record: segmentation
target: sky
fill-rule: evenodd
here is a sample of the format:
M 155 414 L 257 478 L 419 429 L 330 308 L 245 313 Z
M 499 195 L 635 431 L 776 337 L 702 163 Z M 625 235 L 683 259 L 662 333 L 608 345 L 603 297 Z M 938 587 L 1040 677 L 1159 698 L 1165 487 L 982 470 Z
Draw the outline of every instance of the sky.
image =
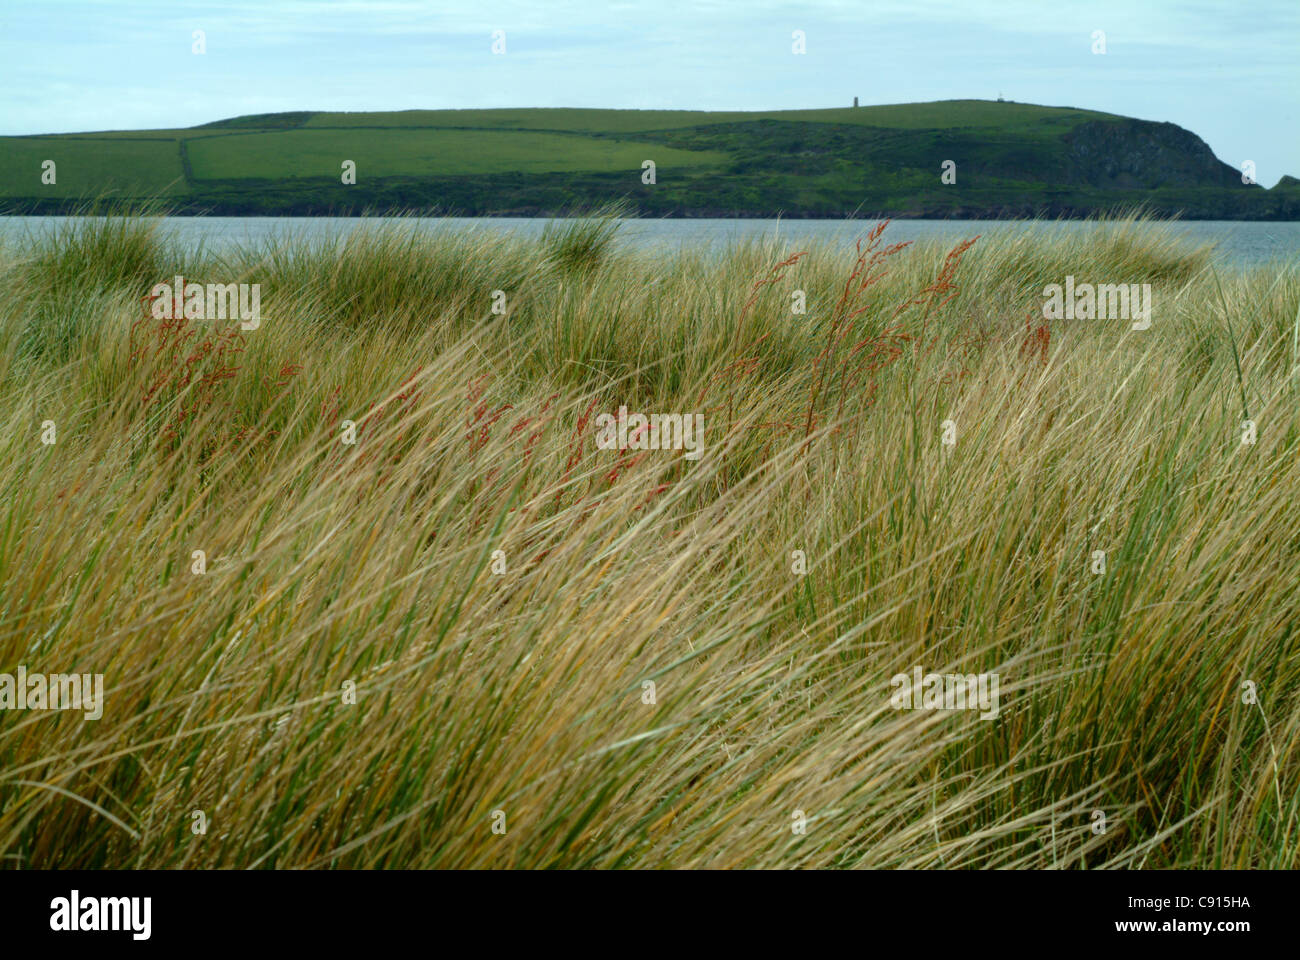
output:
M 995 99 L 1092 109 L 1183 126 L 1204 139 L 1220 159 L 1240 169 L 1249 160 L 1261 185 L 1272 186 L 1284 173 L 1300 177 L 1300 7 L 1298 0 L 1107 0 L 1085 4 L 1058 0 L 874 0 L 619 2 L 611 0 L 484 0 L 472 4 L 410 0 L 262 0 L 208 4 L 186 0 L 0 0 L 0 135 L 189 126 L 244 114 L 297 110 L 377 110 L 508 107 L 562 107 L 769 110 L 892 103 L 954 99 Z M 504 31 L 504 53 L 493 53 L 493 31 Z M 205 53 L 193 53 L 195 30 L 203 30 Z M 794 54 L 794 31 L 802 31 L 806 53 Z M 1094 53 L 1096 30 L 1104 34 L 1105 53 Z

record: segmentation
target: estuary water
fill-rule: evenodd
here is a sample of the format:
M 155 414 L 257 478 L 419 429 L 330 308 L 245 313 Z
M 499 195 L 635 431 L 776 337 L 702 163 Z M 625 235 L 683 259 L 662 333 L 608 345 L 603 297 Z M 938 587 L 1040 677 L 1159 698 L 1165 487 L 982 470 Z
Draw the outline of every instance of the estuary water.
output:
M 648 250 L 689 246 L 720 247 L 735 241 L 776 237 L 794 244 L 818 240 L 849 245 L 873 225 L 873 220 L 743 219 L 639 219 L 623 221 L 617 236 L 620 244 Z M 397 218 L 163 217 L 161 229 L 179 242 L 217 252 L 234 245 L 295 237 L 322 239 L 345 235 L 356 227 Z M 1300 222 L 1188 221 L 1168 223 L 1168 229 L 1192 245 L 1211 244 L 1217 260 L 1226 264 L 1294 263 L 1300 259 Z M 935 240 L 954 243 L 974 236 L 1031 231 L 1045 235 L 1097 231 L 1098 223 L 1085 221 L 907 220 L 894 220 L 885 235 L 888 242 Z M 417 229 L 430 231 L 467 230 L 514 233 L 525 237 L 539 235 L 551 220 L 544 218 L 407 218 L 399 218 Z M 73 217 L 0 217 L 0 241 L 15 241 L 51 230 Z

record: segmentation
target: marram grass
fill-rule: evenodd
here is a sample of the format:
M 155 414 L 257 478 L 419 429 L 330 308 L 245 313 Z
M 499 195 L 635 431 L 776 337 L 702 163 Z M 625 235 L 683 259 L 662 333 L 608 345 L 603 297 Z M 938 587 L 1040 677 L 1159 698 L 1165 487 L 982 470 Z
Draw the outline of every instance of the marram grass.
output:
M 934 245 L 889 250 L 889 230 L 856 250 L 752 242 L 720 253 L 629 253 L 599 224 L 557 228 L 538 241 L 367 227 L 344 242 L 269 244 L 225 254 L 170 248 L 149 219 L 108 218 L 2 251 L 0 277 L 0 671 L 103 674 L 103 716 L 51 710 L 0 710 L 0 862 L 13 868 L 716 867 L 1052 868 L 1295 867 L 1300 859 L 1300 356 L 1300 271 L 1293 265 L 1227 269 L 1141 217 L 1109 221 L 1096 237 L 986 237 L 954 255 Z M 214 320 L 165 325 L 144 316 L 150 287 L 180 274 L 195 282 L 261 283 L 263 323 L 253 332 Z M 1121 320 L 1042 321 L 1043 287 L 1069 276 L 1091 283 L 1152 283 L 1150 329 Z M 597 449 L 596 418 L 618 409 L 704 415 L 703 453 Z M 914 670 L 998 674 L 1000 712 L 893 709 L 890 678 Z

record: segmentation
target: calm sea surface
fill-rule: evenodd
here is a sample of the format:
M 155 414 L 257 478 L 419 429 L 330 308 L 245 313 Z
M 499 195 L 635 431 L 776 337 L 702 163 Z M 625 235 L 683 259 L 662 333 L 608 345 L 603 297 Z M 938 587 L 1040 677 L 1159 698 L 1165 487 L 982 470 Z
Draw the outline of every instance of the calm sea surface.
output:
M 850 244 L 872 225 L 872 221 L 817 220 L 647 219 L 625 221 L 619 231 L 620 243 L 637 248 L 722 245 L 741 239 L 776 237 L 793 243 L 820 240 Z M 351 218 L 165 217 L 163 230 L 183 243 L 218 252 L 230 245 L 291 237 L 322 238 L 340 235 L 376 220 Z M 1219 261 L 1247 265 L 1273 261 L 1291 263 L 1300 259 L 1300 222 L 1191 221 L 1169 225 L 1169 229 L 1192 244 L 1211 244 Z M 979 234 L 1036 231 L 1046 235 L 1095 231 L 1098 225 L 1081 221 L 1044 222 L 947 220 L 895 220 L 885 235 L 890 242 L 932 239 L 955 242 Z M 533 236 L 540 233 L 550 220 L 539 218 L 402 218 L 406 222 L 431 232 L 468 229 Z M 0 217 L 0 240 L 16 240 L 45 231 L 70 218 L 60 217 Z

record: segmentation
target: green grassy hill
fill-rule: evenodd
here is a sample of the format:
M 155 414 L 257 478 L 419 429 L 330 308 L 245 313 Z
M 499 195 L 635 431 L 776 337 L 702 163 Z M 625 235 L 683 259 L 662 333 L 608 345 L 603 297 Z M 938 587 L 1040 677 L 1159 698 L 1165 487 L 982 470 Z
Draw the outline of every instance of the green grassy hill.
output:
M 346 214 L 397 207 L 454 213 L 539 215 L 623 200 L 644 216 L 844 216 L 855 213 L 901 216 L 1082 216 L 1142 203 L 1159 212 L 1218 219 L 1300 219 L 1296 191 L 1243 185 L 1237 170 L 1217 160 L 1204 142 L 1183 128 L 1072 108 L 983 101 L 946 102 L 771 112 L 555 109 L 426 110 L 374 113 L 297 112 L 231 118 L 195 128 L 0 138 L 0 201 L 9 212 L 57 213 L 87 199 L 108 195 L 131 199 L 160 198 L 186 212 L 237 214 Z M 342 184 L 343 161 L 356 164 L 356 184 Z M 56 161 L 56 183 L 42 182 L 43 161 Z M 655 161 L 655 184 L 641 182 L 645 160 Z M 941 182 L 944 163 L 956 163 L 956 183 Z

